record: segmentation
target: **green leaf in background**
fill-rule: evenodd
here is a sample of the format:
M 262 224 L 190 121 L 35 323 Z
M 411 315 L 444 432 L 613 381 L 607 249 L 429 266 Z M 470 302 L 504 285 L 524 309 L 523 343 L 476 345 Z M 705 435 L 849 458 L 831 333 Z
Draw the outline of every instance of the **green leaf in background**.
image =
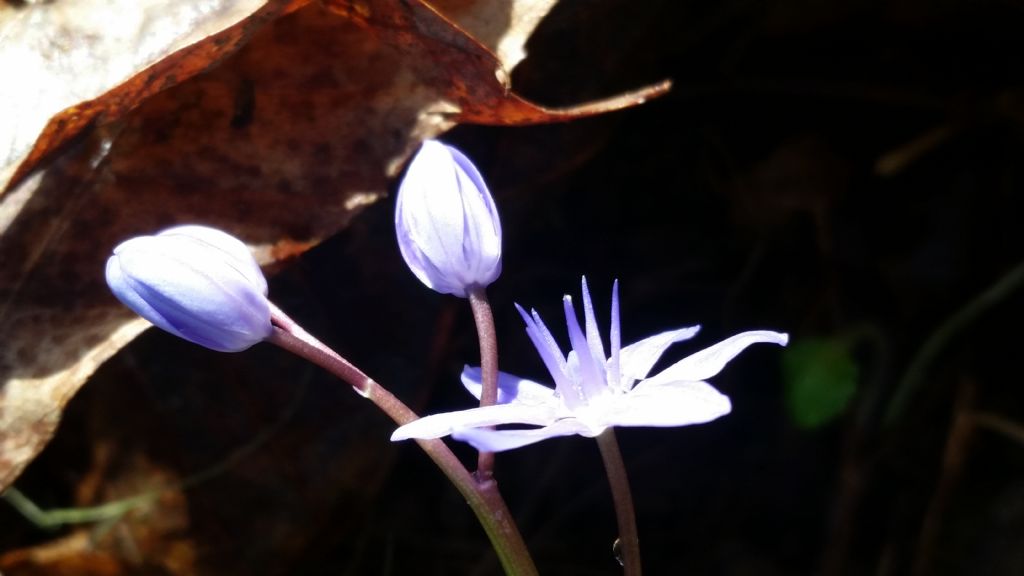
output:
M 842 414 L 856 390 L 860 368 L 851 357 L 848 345 L 841 341 L 826 339 L 805 339 L 792 344 L 785 350 L 783 358 L 783 372 L 786 388 L 786 403 L 790 418 L 799 428 L 812 429 L 828 423 Z

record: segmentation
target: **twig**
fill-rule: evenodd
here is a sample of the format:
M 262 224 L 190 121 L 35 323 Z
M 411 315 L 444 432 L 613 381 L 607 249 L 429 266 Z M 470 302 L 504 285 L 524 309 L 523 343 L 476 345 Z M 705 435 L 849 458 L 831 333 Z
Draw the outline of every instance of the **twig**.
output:
M 909 400 L 915 396 L 926 379 L 931 366 L 950 341 L 980 316 L 1018 290 L 1024 283 L 1024 263 L 1020 263 L 1006 274 L 949 318 L 931 335 L 916 354 L 896 388 L 885 415 L 883 426 L 887 428 L 893 425 L 903 413 Z
M 942 517 L 962 474 L 963 466 L 976 423 L 971 411 L 974 397 L 974 384 L 968 380 L 963 382 L 957 399 L 953 422 L 947 439 L 940 476 L 934 493 L 929 503 L 922 525 L 912 572 L 913 576 L 924 576 L 932 573 L 935 546 L 939 533 Z

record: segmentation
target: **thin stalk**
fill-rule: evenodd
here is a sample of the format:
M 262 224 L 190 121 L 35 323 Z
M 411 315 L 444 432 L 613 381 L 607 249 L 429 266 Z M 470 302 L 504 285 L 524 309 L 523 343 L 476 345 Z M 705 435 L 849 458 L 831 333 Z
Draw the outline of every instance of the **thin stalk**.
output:
M 480 350 L 482 378 L 482 389 L 480 399 L 480 407 L 495 405 L 497 401 L 498 391 L 498 350 L 495 326 L 490 304 L 484 287 L 477 287 L 469 291 L 469 300 L 477 330 Z M 493 478 L 494 456 L 492 452 L 480 451 L 478 457 L 478 466 L 476 476 L 479 482 L 487 482 Z
M 415 441 L 449 479 L 471 507 L 488 536 L 508 576 L 537 576 L 537 570 L 514 521 L 493 480 L 478 482 L 440 439 L 428 439 Z M 276 307 L 272 305 L 272 322 L 275 328 L 268 341 L 321 367 L 348 383 L 361 395 L 375 404 L 397 424 L 403 425 L 420 418 L 412 410 L 362 371 L 305 331 Z
M 966 304 L 937 328 L 917 352 L 896 388 L 887 408 L 883 423 L 883 427 L 890 427 L 896 423 L 910 402 L 927 380 L 931 366 L 939 357 L 950 341 L 985 313 L 1012 295 L 1024 285 L 1024 263 L 1019 263 L 987 289 Z
M 622 553 L 620 560 L 624 568 L 624 576 L 640 576 L 642 571 L 637 528 L 635 518 L 635 512 L 629 483 L 625 467 L 613 428 L 609 428 L 596 437 L 608 477 L 617 518 L 619 533 L 619 541 Z
M 1024 427 L 1020 424 L 996 414 L 987 412 L 975 412 L 973 415 L 974 422 L 980 427 L 984 427 L 996 432 L 1024 446 Z

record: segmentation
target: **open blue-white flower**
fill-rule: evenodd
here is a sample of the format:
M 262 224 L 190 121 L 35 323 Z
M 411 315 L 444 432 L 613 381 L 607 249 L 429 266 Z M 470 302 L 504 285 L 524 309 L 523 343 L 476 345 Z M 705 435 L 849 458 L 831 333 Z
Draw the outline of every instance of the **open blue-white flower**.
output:
M 470 160 L 455 148 L 433 140 L 424 142 L 411 163 L 399 187 L 395 217 L 396 232 L 402 256 L 413 273 L 428 287 L 439 292 L 464 297 L 475 287 L 486 287 L 498 278 L 501 271 L 501 225 L 493 199 L 482 177 Z
M 106 280 L 114 295 L 128 307 L 163 330 L 195 343 L 217 351 L 232 352 L 244 350 L 268 337 L 272 332 L 270 304 L 267 298 L 267 283 L 258 265 L 247 247 L 238 239 L 220 230 L 196 225 L 172 227 L 155 235 L 131 238 L 116 247 L 106 266 Z
M 499 396 L 497 405 L 428 416 L 401 427 L 394 432 L 392 440 L 436 438 L 448 435 L 471 444 L 479 450 L 495 452 L 517 448 L 549 438 L 576 434 L 593 438 L 612 426 L 674 427 L 708 422 L 728 413 L 731 408 L 730 400 L 706 382 L 749 345 L 760 342 L 784 345 L 789 341 L 787 334 L 769 331 L 753 331 L 741 333 L 681 360 L 653 376 L 647 375 L 665 350 L 674 343 L 691 338 L 698 332 L 698 326 L 663 332 L 622 348 L 620 342 L 618 283 L 614 284 L 611 308 L 610 353 L 606 355 L 585 278 L 582 289 L 585 328 L 581 328 L 570 297 L 563 300 L 571 347 L 565 356 L 535 310 L 529 314 L 517 305 L 529 336 L 554 380 L 554 388 L 505 373 L 499 373 Z M 479 399 L 481 375 L 479 368 L 466 367 L 462 375 L 463 385 Z M 492 429 L 500 425 L 519 425 L 519 429 Z

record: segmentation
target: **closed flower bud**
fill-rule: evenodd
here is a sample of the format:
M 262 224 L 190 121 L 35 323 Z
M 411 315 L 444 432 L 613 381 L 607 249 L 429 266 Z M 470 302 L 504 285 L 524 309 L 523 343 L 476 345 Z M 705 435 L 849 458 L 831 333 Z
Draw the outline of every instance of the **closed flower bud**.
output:
M 397 238 L 402 255 L 410 269 L 425 285 L 439 292 L 467 298 L 469 289 L 490 285 L 501 273 L 501 225 L 493 200 L 480 174 L 468 158 L 456 149 L 436 141 L 427 140 L 415 156 L 399 188 L 395 219 Z
M 115 296 L 128 307 L 163 330 L 210 349 L 226 352 L 241 351 L 267 338 L 272 332 L 270 305 L 266 297 L 268 284 L 249 250 L 241 241 L 219 230 L 198 225 L 187 225 L 167 229 L 153 236 L 142 236 L 129 239 L 116 247 L 106 266 L 106 280 Z

